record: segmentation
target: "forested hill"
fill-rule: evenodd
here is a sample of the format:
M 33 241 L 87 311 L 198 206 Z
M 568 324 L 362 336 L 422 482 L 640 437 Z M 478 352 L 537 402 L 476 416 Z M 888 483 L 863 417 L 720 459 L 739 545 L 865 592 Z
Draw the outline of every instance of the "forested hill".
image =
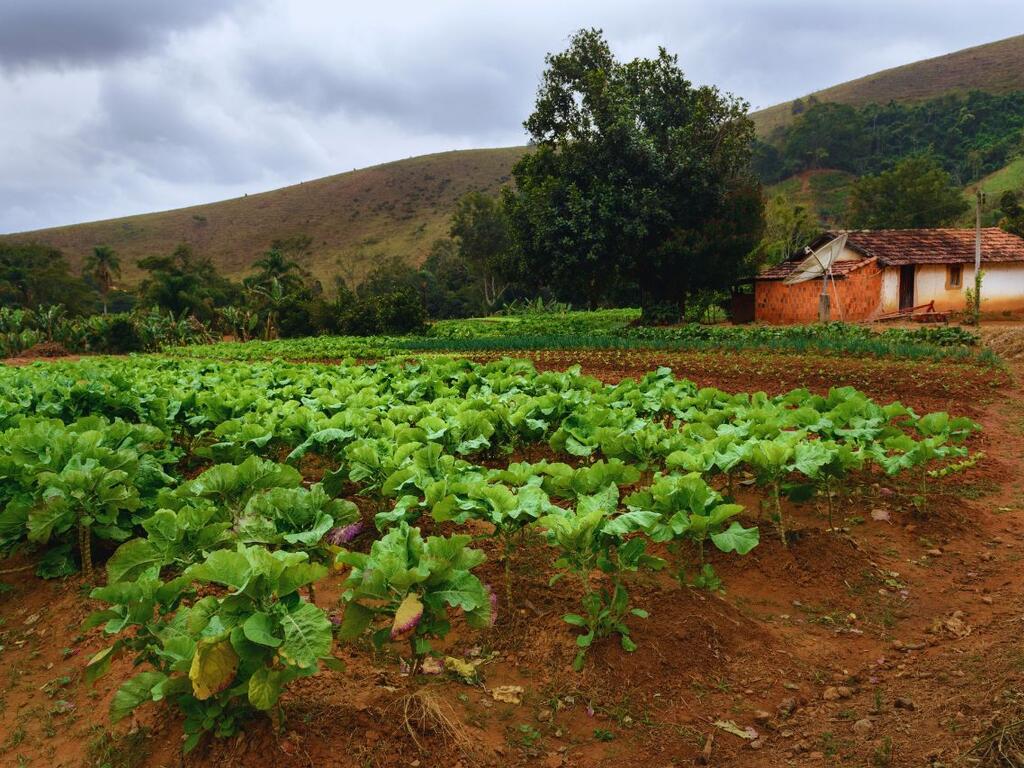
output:
M 890 102 L 915 103 L 950 94 L 963 94 L 974 89 L 997 94 L 1024 90 L 1024 34 L 889 69 L 824 89 L 796 100 L 780 104 L 755 112 L 752 116 L 762 137 L 768 137 L 775 129 L 792 123 L 796 115 L 812 101 L 831 102 L 862 106 L 872 103 L 885 104 Z
M 965 95 L 948 95 L 916 104 L 890 103 L 884 106 L 870 104 L 862 107 L 833 103 L 817 103 L 798 115 L 792 125 L 777 129 L 768 142 L 758 142 L 754 169 L 767 184 L 804 171 L 826 168 L 859 175 L 881 172 L 906 156 L 924 153 L 934 156 L 959 185 L 964 185 L 1002 168 L 1024 149 L 1024 94 L 1023 90 L 1002 95 L 973 91 Z

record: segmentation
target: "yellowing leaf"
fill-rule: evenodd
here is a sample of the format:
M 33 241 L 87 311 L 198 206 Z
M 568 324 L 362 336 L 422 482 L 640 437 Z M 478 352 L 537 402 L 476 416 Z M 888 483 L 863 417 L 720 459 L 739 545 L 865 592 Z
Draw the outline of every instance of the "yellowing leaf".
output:
M 489 691 L 492 697 L 495 701 L 519 705 L 521 702 L 524 691 L 523 686 L 509 685 L 495 687 Z
M 465 680 L 471 680 L 475 679 L 477 672 L 477 664 L 482 662 L 474 663 L 450 656 L 444 658 L 444 668 L 454 673 Z
M 714 726 L 733 735 L 746 740 L 755 740 L 758 736 L 757 731 L 751 727 L 743 728 L 739 726 L 732 720 L 723 721 L 723 720 L 714 721 Z
M 409 592 L 396 610 L 390 635 L 393 641 L 398 641 L 406 638 L 414 632 L 423 614 L 423 605 L 419 597 L 415 593 Z
M 239 659 L 228 638 L 220 640 L 205 640 L 198 643 L 189 674 L 195 697 L 200 700 L 206 700 L 228 687 L 235 676 Z

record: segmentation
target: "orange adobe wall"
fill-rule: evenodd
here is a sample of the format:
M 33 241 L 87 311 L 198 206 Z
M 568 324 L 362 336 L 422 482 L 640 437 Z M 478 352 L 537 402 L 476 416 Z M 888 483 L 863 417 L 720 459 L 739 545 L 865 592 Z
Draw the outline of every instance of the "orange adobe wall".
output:
M 755 321 L 773 324 L 800 324 L 817 322 L 819 297 L 821 292 L 821 281 L 817 279 L 791 285 L 784 284 L 782 280 L 759 280 L 755 284 Z M 873 261 L 847 273 L 828 285 L 828 291 L 831 298 L 831 316 L 833 320 L 857 321 L 870 319 L 878 314 L 881 302 L 882 272 Z

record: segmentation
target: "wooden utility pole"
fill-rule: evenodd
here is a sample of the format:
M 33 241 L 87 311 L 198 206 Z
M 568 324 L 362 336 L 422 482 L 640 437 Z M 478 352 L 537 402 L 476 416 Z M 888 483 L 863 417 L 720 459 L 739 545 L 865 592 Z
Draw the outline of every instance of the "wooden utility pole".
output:
M 981 285 L 982 281 L 981 272 L 981 253 L 982 249 L 981 228 L 981 209 L 985 199 L 984 193 L 980 187 L 976 190 L 976 220 L 975 253 L 974 293 L 973 320 L 975 324 L 980 324 Z

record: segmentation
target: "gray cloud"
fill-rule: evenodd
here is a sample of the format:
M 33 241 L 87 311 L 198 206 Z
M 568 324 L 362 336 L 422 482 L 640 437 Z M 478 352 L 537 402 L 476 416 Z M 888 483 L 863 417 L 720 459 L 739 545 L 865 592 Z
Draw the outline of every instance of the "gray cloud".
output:
M 208 22 L 238 4 L 238 0 L 182 0 L 147 2 L 143 0 L 5 0 L 0 6 L 0 65 L 11 67 L 26 67 L 58 64 L 64 66 L 107 62 L 125 55 L 142 53 L 162 44 L 173 34 Z
M 600 0 L 506 4 L 403 0 L 374 4 L 341 4 L 333 0 L 178 0 L 172 3 L 129 0 L 0 0 L 0 219 L 0 233 L 180 206 L 234 196 L 425 152 L 525 142 L 522 122 L 530 108 L 547 52 L 563 48 L 578 27 L 602 26 L 619 57 L 649 56 L 661 44 L 679 56 L 680 65 L 696 83 L 713 83 L 762 107 L 877 70 L 1004 37 L 1024 28 L 1024 5 L 1008 0 L 979 0 L 967 7 L 949 0 L 865 0 L 857 4 L 803 0 L 635 0 L 629 4 Z

